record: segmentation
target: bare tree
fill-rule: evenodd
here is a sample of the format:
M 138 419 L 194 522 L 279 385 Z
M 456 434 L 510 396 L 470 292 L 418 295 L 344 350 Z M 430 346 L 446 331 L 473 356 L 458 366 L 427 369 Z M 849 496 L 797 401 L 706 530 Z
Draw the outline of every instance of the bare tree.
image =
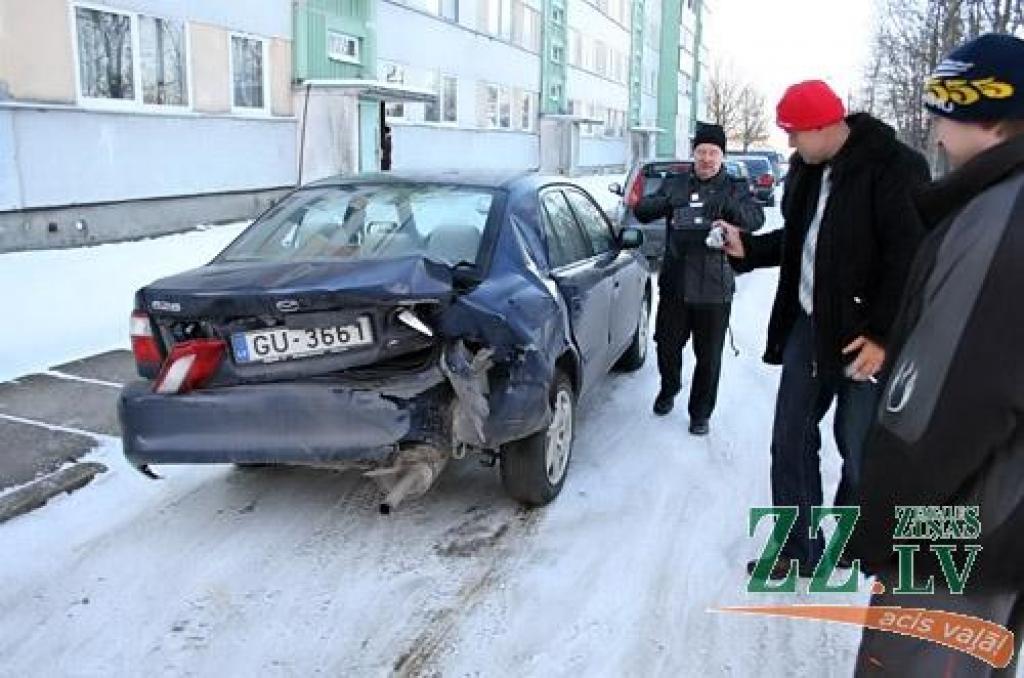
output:
M 743 87 L 739 95 L 739 121 L 734 134 L 729 136 L 738 141 L 745 153 L 751 146 L 769 140 L 768 119 L 766 112 L 765 96 L 748 84 Z
M 880 21 L 876 27 L 870 64 L 865 73 L 865 87 L 859 101 L 865 109 L 891 122 L 901 140 L 919 150 L 932 153 L 931 161 L 934 167 L 938 159 L 928 144 L 931 123 L 923 108 L 924 83 L 943 57 L 957 45 L 986 32 L 1016 33 L 1024 29 L 1024 4 L 1019 0 L 878 0 Z
M 766 141 L 769 137 L 769 127 L 765 104 L 765 96 L 750 84 L 740 81 L 731 69 L 717 61 L 713 68 L 707 84 L 707 109 L 710 120 L 723 127 L 729 141 L 742 145 L 744 152 L 752 145 Z
M 708 79 L 706 93 L 708 114 L 710 121 L 722 126 L 728 132 L 736 128 L 741 117 L 741 106 L 740 95 L 742 88 L 731 69 L 727 69 L 721 62 L 716 62 Z

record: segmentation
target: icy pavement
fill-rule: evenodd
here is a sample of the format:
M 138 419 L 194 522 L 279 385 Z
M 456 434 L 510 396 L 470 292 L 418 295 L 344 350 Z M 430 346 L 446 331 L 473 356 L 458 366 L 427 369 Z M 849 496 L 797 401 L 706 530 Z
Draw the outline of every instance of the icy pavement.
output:
M 99 449 L 86 457 L 111 467 L 92 486 L 0 526 L 0 676 L 206 676 L 418 675 L 547 676 L 848 676 L 855 656 L 859 630 L 817 622 L 744 617 L 708 612 L 719 605 L 834 601 L 820 596 L 770 597 L 746 595 L 745 561 L 757 555 L 764 538 L 747 538 L 747 506 L 770 504 L 768 437 L 778 373 L 759 362 L 776 274 L 764 271 L 742 278 L 732 317 L 739 357 L 726 351 L 719 404 L 709 438 L 689 437 L 684 406 L 662 420 L 649 413 L 658 380 L 652 353 L 639 373 L 612 376 L 583 407 L 566 489 L 552 506 L 532 512 L 522 511 L 503 495 L 497 471 L 469 459 L 450 465 L 434 489 L 385 518 L 377 514 L 375 485 L 354 475 L 304 469 L 236 469 L 226 466 L 157 468 L 166 478 L 150 481 L 126 466 L 117 438 L 99 437 Z M 115 246 L 101 268 L 57 266 L 69 253 L 36 253 L 53 268 L 55 280 L 39 287 L 40 294 L 79 288 L 101 271 L 129 286 L 201 262 L 232 234 L 214 229 L 185 243 L 165 239 Z M 108 296 L 87 303 L 96 320 L 89 345 L 56 320 L 35 318 L 51 331 L 64 327 L 65 353 L 41 364 L 120 344 L 130 301 Z M 824 453 L 828 487 L 836 483 L 839 458 L 830 442 Z M 73 270 L 78 279 L 58 284 L 59 270 Z M 839 602 L 863 603 L 861 595 L 838 598 Z M 61 352 L 56 338 L 46 354 Z

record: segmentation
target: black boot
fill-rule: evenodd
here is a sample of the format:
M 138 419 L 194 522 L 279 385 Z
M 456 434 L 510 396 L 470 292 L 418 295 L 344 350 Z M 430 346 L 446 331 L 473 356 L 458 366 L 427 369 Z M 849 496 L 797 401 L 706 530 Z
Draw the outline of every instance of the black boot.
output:
M 708 419 L 691 419 L 689 426 L 689 433 L 696 436 L 703 436 L 709 434 L 709 423 Z
M 653 408 L 654 413 L 659 416 L 664 416 L 672 411 L 674 404 L 674 395 L 661 391 L 656 398 Z
M 781 581 L 787 578 L 791 569 L 791 559 L 781 556 L 774 564 L 769 575 L 769 580 L 774 581 Z M 814 567 L 800 564 L 798 571 L 798 576 L 807 578 L 813 576 Z M 758 560 L 752 560 L 747 562 L 747 569 L 748 575 L 752 575 L 759 562 Z

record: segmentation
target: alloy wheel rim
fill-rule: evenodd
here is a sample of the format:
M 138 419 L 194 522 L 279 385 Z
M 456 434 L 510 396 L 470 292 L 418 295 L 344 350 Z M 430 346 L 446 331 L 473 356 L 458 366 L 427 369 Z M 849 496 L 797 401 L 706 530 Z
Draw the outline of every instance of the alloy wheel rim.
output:
M 545 464 L 548 480 L 553 485 L 558 484 L 564 475 L 568 462 L 571 447 L 573 431 L 571 395 L 564 390 L 559 390 L 556 397 L 554 407 L 554 414 L 546 435 Z

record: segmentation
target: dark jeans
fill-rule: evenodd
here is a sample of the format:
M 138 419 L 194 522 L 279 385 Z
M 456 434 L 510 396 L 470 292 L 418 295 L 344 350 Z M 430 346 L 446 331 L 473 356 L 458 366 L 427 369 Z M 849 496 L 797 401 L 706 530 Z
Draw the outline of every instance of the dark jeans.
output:
M 675 396 L 681 388 L 682 351 L 692 335 L 696 365 L 690 391 L 689 408 L 690 417 L 696 419 L 709 419 L 716 403 L 721 367 L 722 352 L 732 304 L 718 304 L 698 305 L 686 304 L 681 297 L 670 294 L 660 297 L 655 326 L 655 337 L 662 392 Z
M 784 557 L 812 566 L 816 564 L 823 550 L 823 538 L 820 529 L 812 539 L 809 533 L 811 507 L 824 505 L 819 454 L 821 443 L 819 425 L 834 399 L 838 402 L 834 420 L 834 435 L 843 462 L 841 479 L 833 506 L 857 505 L 862 453 L 868 430 L 875 416 L 882 384 L 849 380 L 836 371 L 815 373 L 813 325 L 810 318 L 801 312 L 790 334 L 784 350 L 782 374 L 777 399 L 771 448 L 772 461 L 771 470 L 773 502 L 775 506 L 796 506 L 799 510 L 797 521 L 783 550 Z

